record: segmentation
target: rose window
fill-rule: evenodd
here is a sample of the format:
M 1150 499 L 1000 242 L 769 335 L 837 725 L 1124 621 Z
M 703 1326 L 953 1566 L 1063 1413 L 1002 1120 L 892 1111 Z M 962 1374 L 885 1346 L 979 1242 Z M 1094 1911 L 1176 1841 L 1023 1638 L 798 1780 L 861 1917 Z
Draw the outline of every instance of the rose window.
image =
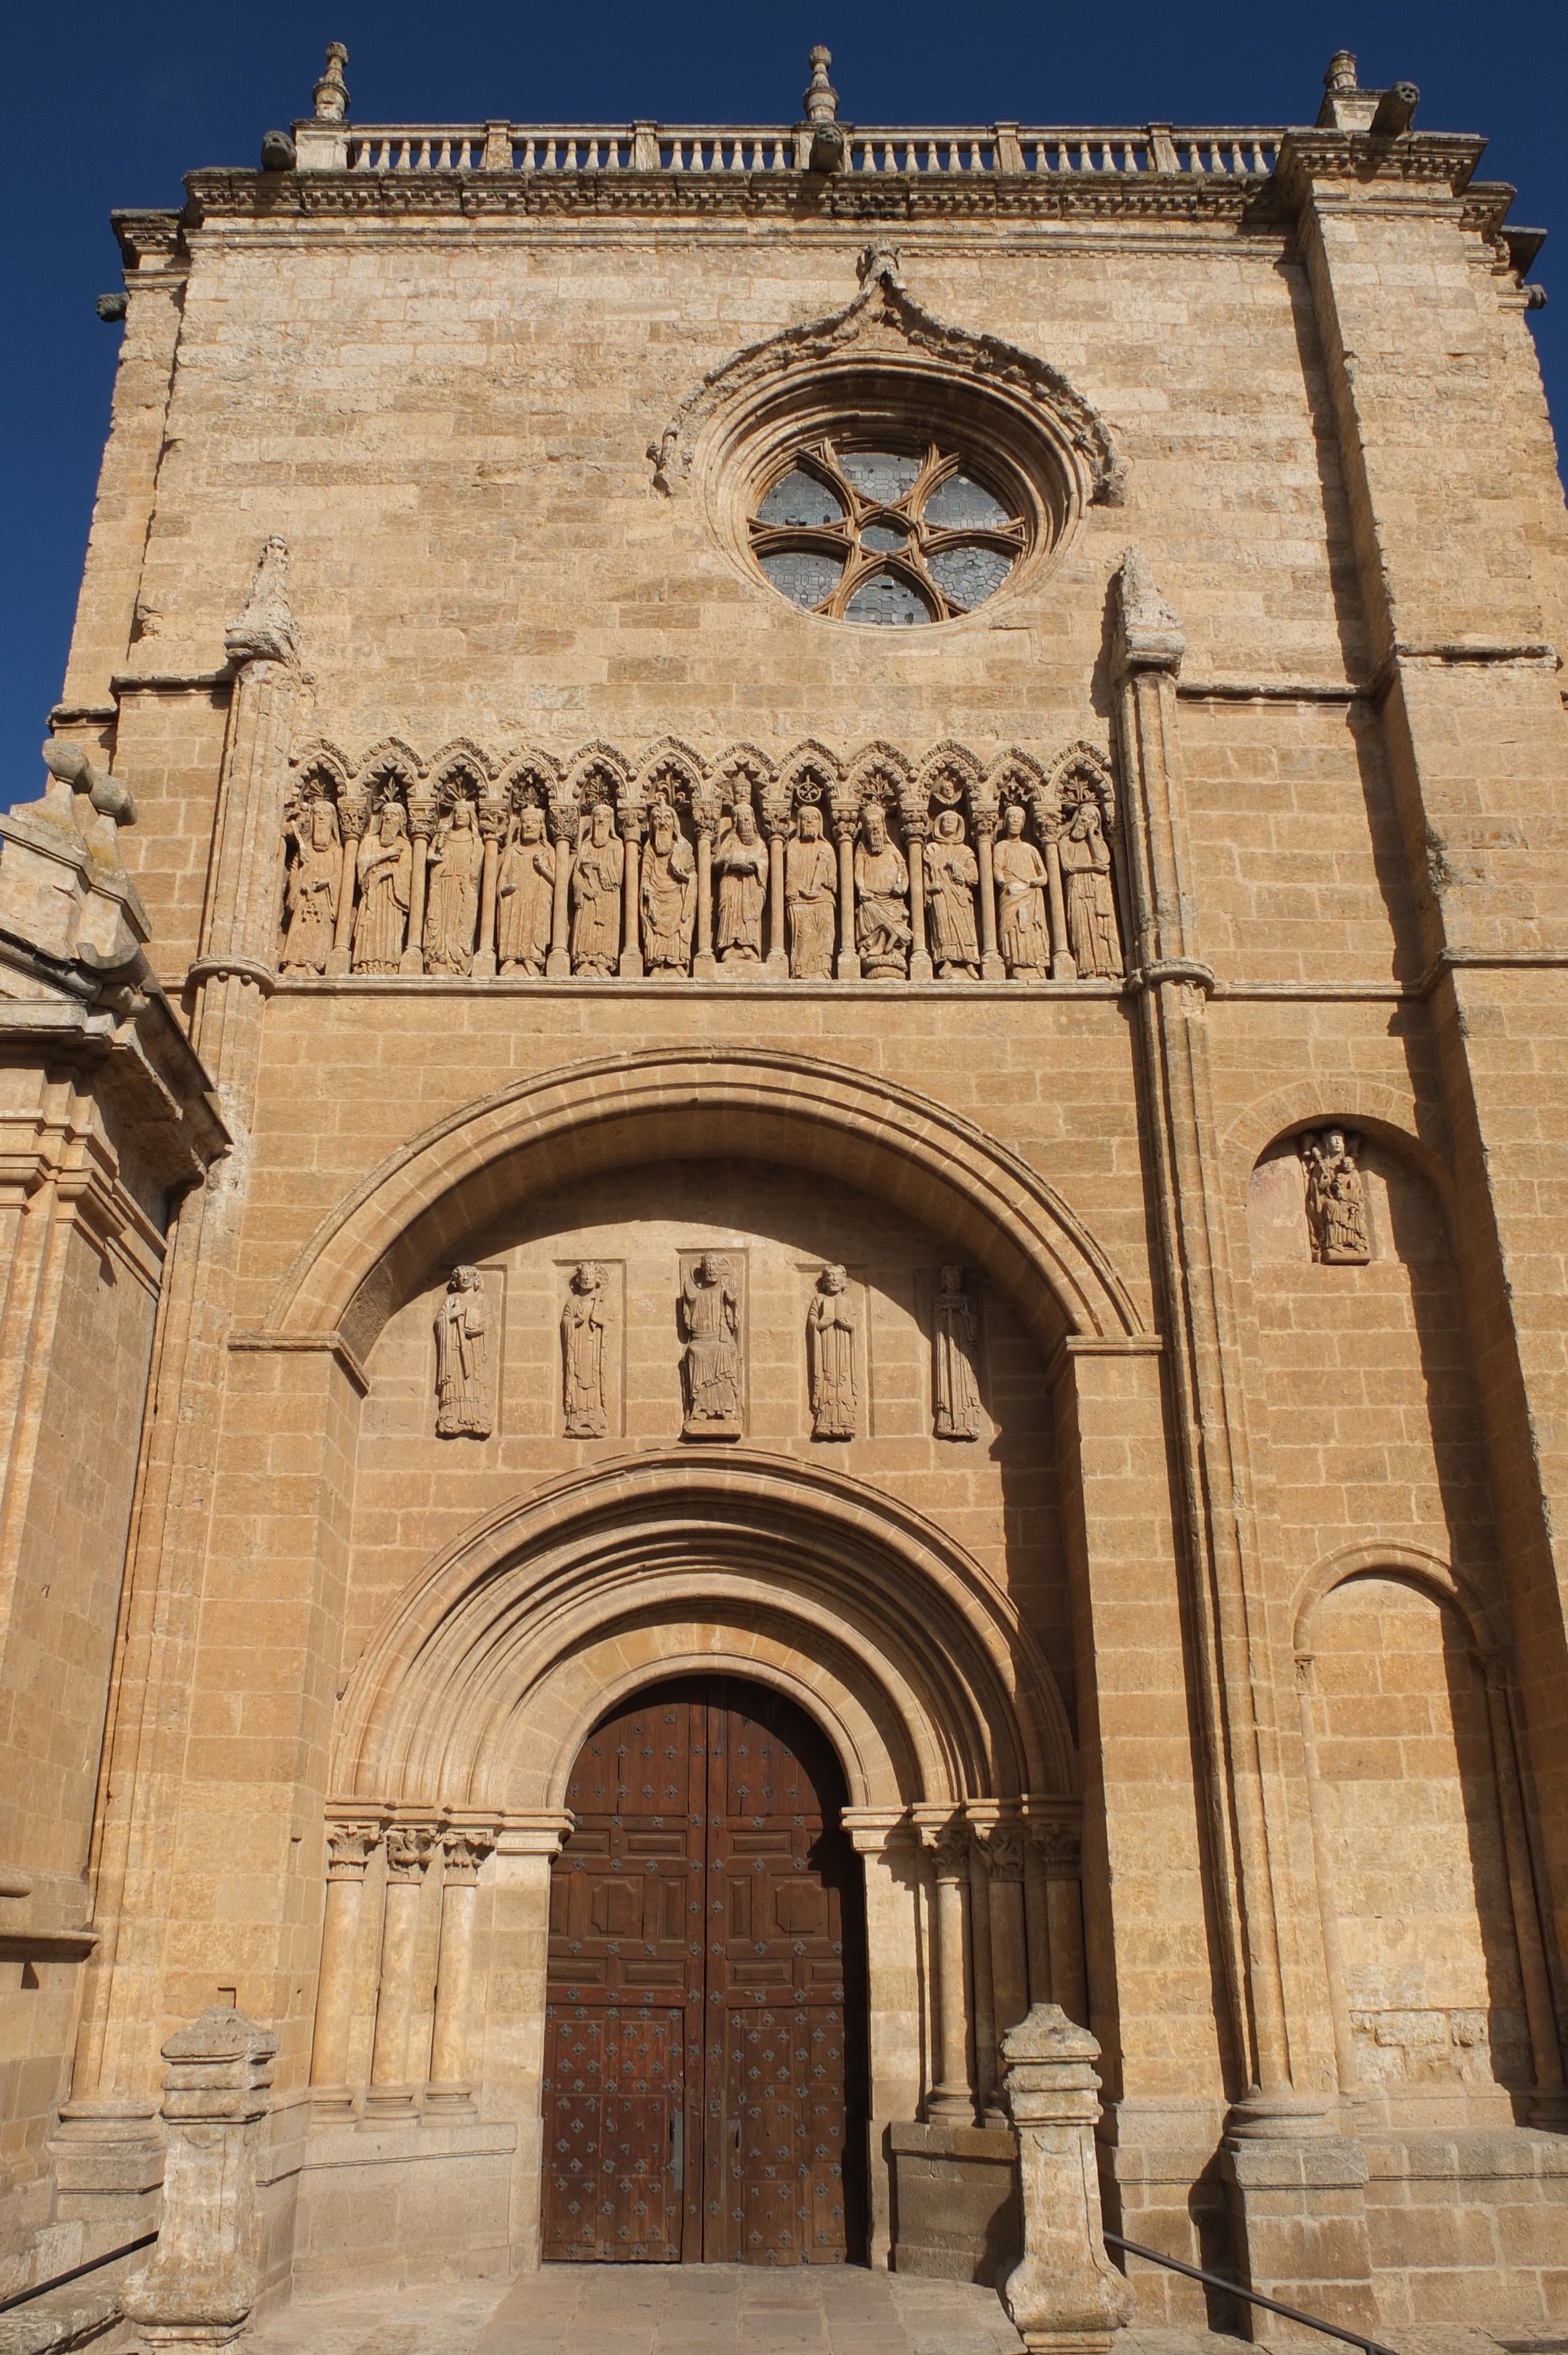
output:
M 981 480 L 965 457 L 931 444 L 921 453 L 887 448 L 847 448 L 825 439 L 798 454 L 758 503 L 749 526 L 752 553 L 768 580 L 799 606 L 834 620 L 904 627 L 950 619 L 972 611 L 1002 586 L 1030 543 L 1022 500 L 1010 501 L 1001 480 Z

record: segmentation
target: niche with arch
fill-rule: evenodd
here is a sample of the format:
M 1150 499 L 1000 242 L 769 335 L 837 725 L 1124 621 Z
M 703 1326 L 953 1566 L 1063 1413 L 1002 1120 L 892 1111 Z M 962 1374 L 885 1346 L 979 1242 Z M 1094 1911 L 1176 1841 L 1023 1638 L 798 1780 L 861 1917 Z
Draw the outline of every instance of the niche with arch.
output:
M 1456 2093 L 1526 2092 L 1535 2082 L 1516 1908 L 1530 1904 L 1528 1859 L 1510 1851 L 1506 1813 L 1515 1813 L 1506 1712 L 1494 1705 L 1462 1611 L 1424 1578 L 1392 1567 L 1358 1572 L 1332 1588 L 1308 1614 L 1300 1636 L 1308 1739 L 1313 1753 L 1319 1888 L 1345 2091 L 1358 2090 L 1391 2107 Z

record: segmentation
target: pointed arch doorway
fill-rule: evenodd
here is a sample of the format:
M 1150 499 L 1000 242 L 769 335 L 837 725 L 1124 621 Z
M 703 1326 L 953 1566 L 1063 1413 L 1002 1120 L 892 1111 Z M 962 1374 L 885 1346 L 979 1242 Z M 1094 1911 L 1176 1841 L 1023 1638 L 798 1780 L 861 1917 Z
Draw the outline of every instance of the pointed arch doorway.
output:
M 783 1695 L 744 1678 L 689 1676 L 658 1684 L 621 1704 L 590 1733 L 575 1762 L 567 1794 L 576 1828 L 552 1865 L 544 2093 L 543 2253 L 546 2261 L 832 2264 L 864 2260 L 866 2227 L 867 2014 L 864 1898 L 861 1863 L 841 1822 L 847 1794 L 840 1764 L 821 1728 Z

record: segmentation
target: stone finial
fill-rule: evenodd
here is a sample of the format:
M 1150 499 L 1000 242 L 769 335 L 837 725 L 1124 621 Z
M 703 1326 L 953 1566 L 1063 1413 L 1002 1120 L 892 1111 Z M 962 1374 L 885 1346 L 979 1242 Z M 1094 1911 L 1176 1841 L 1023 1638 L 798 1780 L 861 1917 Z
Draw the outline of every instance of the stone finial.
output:
M 1344 48 L 1334 53 L 1324 74 L 1324 89 L 1336 95 L 1341 95 L 1357 90 L 1356 56 Z
M 1126 667 L 1178 670 L 1185 652 L 1185 639 L 1178 617 L 1160 593 L 1146 559 L 1137 547 L 1127 547 L 1118 576 L 1118 629 L 1119 648 Z
M 838 94 L 828 80 L 828 69 L 831 64 L 831 50 L 820 44 L 810 50 L 810 82 L 801 100 L 806 121 L 812 123 L 837 121 Z
M 287 595 L 288 551 L 285 540 L 274 533 L 263 546 L 245 605 L 225 632 L 225 649 L 228 659 L 238 666 L 254 660 L 296 661 L 299 650 L 298 633 Z
M 344 79 L 343 69 L 348 60 L 348 51 L 344 43 L 334 41 L 327 46 L 325 71 L 313 87 L 314 116 L 320 122 L 341 123 L 345 119 L 349 103 L 349 94 Z

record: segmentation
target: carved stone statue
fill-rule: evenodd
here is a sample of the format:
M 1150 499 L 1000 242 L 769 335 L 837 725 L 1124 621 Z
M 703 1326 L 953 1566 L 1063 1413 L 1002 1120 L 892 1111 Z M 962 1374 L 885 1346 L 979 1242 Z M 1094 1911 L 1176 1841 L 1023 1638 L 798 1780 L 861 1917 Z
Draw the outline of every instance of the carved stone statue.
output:
M 847 1286 L 846 1270 L 840 1264 L 824 1266 L 808 1312 L 808 1350 L 810 1392 L 815 1439 L 847 1440 L 855 1436 L 857 1413 L 855 1359 L 856 1311 Z
M 980 953 L 976 922 L 976 892 L 980 871 L 975 853 L 965 841 L 962 818 L 957 810 L 946 809 L 937 818 L 934 836 L 926 847 L 927 898 L 930 950 L 938 978 L 979 978 Z
M 751 805 L 743 801 L 736 808 L 733 823 L 721 828 L 714 856 L 714 868 L 718 879 L 716 945 L 721 964 L 731 965 L 758 964 L 763 955 L 763 918 L 768 875 L 768 853 L 759 836 Z
M 620 946 L 620 903 L 625 849 L 615 830 L 614 815 L 609 804 L 599 803 L 581 826 L 572 873 L 573 913 L 571 941 L 573 973 L 606 977 L 616 973 Z
M 1306 1174 L 1306 1209 L 1314 1260 L 1326 1265 L 1368 1264 L 1372 1255 L 1365 1187 L 1357 1163 L 1361 1139 L 1335 1127 L 1301 1138 L 1300 1150 Z
M 823 837 L 821 812 L 813 804 L 805 804 L 800 810 L 797 837 L 787 847 L 785 895 L 789 926 L 789 970 L 793 977 L 821 979 L 832 978 L 836 927 L 838 869 L 832 847 Z
M 285 974 L 323 974 L 333 943 L 342 877 L 342 847 L 335 807 L 330 799 L 320 795 L 293 812 L 287 829 L 294 851 L 288 868 L 285 899 L 286 932 L 280 969 Z
M 1045 978 L 1050 972 L 1051 950 L 1046 907 L 1046 869 L 1038 849 L 1023 838 L 1024 811 L 1019 804 L 1009 804 L 992 855 L 999 902 L 999 945 L 1012 978 Z
M 563 1401 L 566 1435 L 573 1437 L 600 1437 L 607 1429 L 604 1352 L 608 1315 L 605 1269 L 597 1263 L 582 1263 L 574 1270 L 560 1325 L 563 1359 Z
M 465 1263 L 453 1268 L 435 1321 L 437 1349 L 438 1435 L 489 1437 L 493 1425 L 493 1381 L 490 1358 L 489 1305 L 480 1269 Z
M 908 922 L 909 873 L 902 854 L 887 835 L 885 815 L 874 802 L 866 810 L 863 823 L 863 839 L 855 849 L 856 939 L 865 977 L 906 976 L 913 935 Z
M 500 861 L 497 882 L 497 938 L 499 972 L 503 975 L 523 974 L 537 978 L 545 975 L 551 939 L 554 888 L 556 871 L 556 849 L 546 838 L 545 812 L 529 803 L 517 815 Z
M 1091 793 L 1082 800 L 1058 840 L 1058 855 L 1065 884 L 1065 910 L 1069 945 L 1079 976 L 1121 977 L 1123 965 L 1111 876 L 1111 854 L 1104 836 L 1101 811 Z
M 933 1388 L 935 1436 L 961 1442 L 978 1439 L 980 1429 L 980 1401 L 975 1367 L 977 1325 L 972 1305 L 964 1288 L 964 1271 L 960 1265 L 947 1265 L 940 1270 L 939 1288 L 933 1300 Z
M 725 1254 L 708 1252 L 696 1263 L 683 1284 L 680 1305 L 681 1331 L 685 1343 L 683 1362 L 685 1404 L 684 1436 L 691 1438 L 734 1438 L 741 1434 L 740 1294 Z
M 483 849 L 471 803 L 461 797 L 455 802 L 446 825 L 439 830 L 429 852 L 426 915 L 424 929 L 424 965 L 427 975 L 468 975 L 472 963 L 476 935 Z
M 654 802 L 650 815 L 650 842 L 641 862 L 641 903 L 644 969 L 649 975 L 686 975 L 690 970 L 696 894 L 694 857 L 691 846 L 679 830 L 675 814 L 667 802 Z
M 353 970 L 357 973 L 397 974 L 405 943 L 412 867 L 412 854 L 403 804 L 391 796 L 382 805 L 376 824 L 366 830 L 358 853 L 357 868 L 360 899 L 353 943 Z

